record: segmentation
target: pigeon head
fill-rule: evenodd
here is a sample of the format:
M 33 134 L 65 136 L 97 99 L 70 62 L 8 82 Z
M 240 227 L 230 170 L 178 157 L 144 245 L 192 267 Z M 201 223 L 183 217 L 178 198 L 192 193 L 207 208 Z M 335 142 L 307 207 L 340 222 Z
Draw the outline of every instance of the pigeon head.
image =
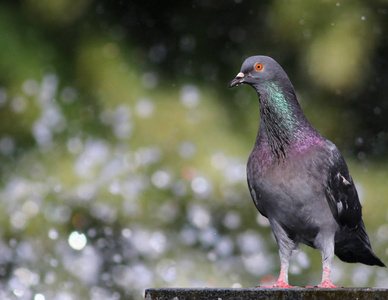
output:
M 242 84 L 247 84 L 253 87 L 258 94 L 260 106 L 260 124 L 258 137 L 266 140 L 271 150 L 278 158 L 287 156 L 291 143 L 294 149 L 301 148 L 312 139 L 306 138 L 307 135 L 313 137 L 317 134 L 315 129 L 308 121 L 304 115 L 296 97 L 295 91 L 289 78 L 286 73 L 278 63 L 272 58 L 265 56 L 253 56 L 246 59 L 236 77 L 230 82 L 229 87 L 233 87 Z
M 261 87 L 265 87 L 269 82 L 274 83 L 278 83 L 283 85 L 291 82 L 290 81 L 287 75 L 280 65 L 273 59 L 269 57 L 265 56 L 253 56 L 246 59 L 242 65 L 240 72 L 237 75 L 230 83 L 229 86 L 231 88 L 239 85 L 240 84 L 247 84 L 252 86 L 258 91 L 260 91 Z

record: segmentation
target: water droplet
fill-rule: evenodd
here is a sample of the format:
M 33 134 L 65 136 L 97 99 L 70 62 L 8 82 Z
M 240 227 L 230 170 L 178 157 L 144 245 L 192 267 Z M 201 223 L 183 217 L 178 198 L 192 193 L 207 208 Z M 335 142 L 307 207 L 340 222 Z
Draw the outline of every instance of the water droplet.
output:
M 158 170 L 152 175 L 151 180 L 153 184 L 157 187 L 162 189 L 166 188 L 170 185 L 171 181 L 171 176 L 168 172 L 160 170 Z
M 143 87 L 147 89 L 152 89 L 156 87 L 158 83 L 159 80 L 157 74 L 153 73 L 146 73 L 142 75 L 141 79 Z
M 50 229 L 48 235 L 49 238 L 53 240 L 59 239 L 58 238 L 59 236 L 58 231 L 54 229 Z
M 239 214 L 235 212 L 228 212 L 225 216 L 223 222 L 224 226 L 230 229 L 235 229 L 239 227 L 241 223 L 241 218 Z
M 128 239 L 131 237 L 132 233 L 132 232 L 129 228 L 126 228 L 122 229 L 122 233 L 121 231 L 122 236 Z
M 296 259 L 300 266 L 305 269 L 309 267 L 310 266 L 310 262 L 309 258 L 305 252 L 301 251 L 299 251 L 296 256 Z
M 113 131 L 116 137 L 120 139 L 125 139 L 129 138 L 133 128 L 133 125 L 131 121 L 131 111 L 129 106 L 125 105 L 121 105 L 115 110 L 113 118 Z
M 193 225 L 199 228 L 205 228 L 209 226 L 211 221 L 211 217 L 209 211 L 207 210 L 203 207 L 199 205 L 193 205 L 189 207 L 188 212 L 188 218 Z
M 202 244 L 208 247 L 214 245 L 218 241 L 219 237 L 218 233 L 216 229 L 211 227 L 212 228 L 207 227 L 209 228 L 204 228 L 204 229 L 200 231 L 199 238 Z
M 257 253 L 256 251 L 256 253 L 252 253 L 247 255 L 244 255 L 242 260 L 245 268 L 248 272 L 252 274 L 257 276 L 261 276 L 266 273 L 269 268 L 272 267 L 273 261 L 272 263 L 272 259 L 269 255 L 262 252 Z
M 381 108 L 379 107 L 375 107 L 373 110 L 374 114 L 379 115 L 381 114 Z
M 49 101 L 53 99 L 58 87 L 58 79 L 56 75 L 54 74 L 49 74 L 45 76 L 44 77 L 41 86 L 40 95 L 39 100 L 41 105 L 45 104 Z
M 355 143 L 357 146 L 361 146 L 362 145 L 364 141 L 362 137 L 358 137 L 358 139 L 357 137 Z
M 194 50 L 196 46 L 196 41 L 194 37 L 190 35 L 186 35 L 181 38 L 179 43 L 180 45 L 181 50 L 185 52 L 190 52 L 194 51 Z
M 193 245 L 197 240 L 197 234 L 196 230 L 195 230 L 191 228 L 187 228 L 183 230 L 182 230 L 180 234 L 181 239 L 183 244 L 188 245 Z
M 178 150 L 179 155 L 183 158 L 185 158 L 187 159 L 192 157 L 196 152 L 196 147 L 193 143 L 189 142 L 184 142 L 180 144 Z
M 122 261 L 122 256 L 120 254 L 116 254 L 114 255 L 112 261 L 113 259 L 113 262 L 117 263 L 121 263 Z
M 251 230 L 247 230 L 247 231 L 239 235 L 237 239 L 238 239 L 238 244 L 241 250 L 244 254 L 255 254 L 262 250 L 263 250 L 263 246 L 264 244 L 262 240 L 261 236 Z
M 165 250 L 167 242 L 166 236 L 161 232 L 154 232 L 151 236 L 150 241 L 149 239 L 149 244 L 154 251 L 158 253 L 163 253 Z
M 32 79 L 27 79 L 23 84 L 23 88 L 22 86 L 23 91 L 26 95 L 31 96 L 36 95 L 39 90 L 39 85 L 37 81 Z
M 44 295 L 39 293 L 37 294 L 35 294 L 34 299 L 35 300 L 45 300 L 46 299 Z
M 117 209 L 113 206 L 109 205 L 105 203 L 95 202 L 90 209 L 91 215 L 107 223 L 111 223 L 115 221 L 117 218 Z M 105 229 L 105 235 L 109 235 L 107 231 Z
M 234 245 L 231 239 L 227 237 L 223 237 L 225 238 L 221 238 L 216 244 L 215 250 L 217 254 L 223 257 L 229 257 L 232 253 L 234 249 Z
M 177 269 L 173 266 L 169 266 L 165 271 L 162 276 L 164 281 L 168 282 L 172 282 L 176 280 L 177 274 Z
M 24 97 L 20 96 L 17 96 L 12 100 L 11 105 L 12 110 L 16 112 L 17 113 L 22 113 L 26 110 L 28 106 L 28 102 L 27 101 Z
M 29 200 L 23 204 L 22 209 L 22 213 L 26 215 L 24 216 L 31 217 L 32 217 L 39 213 L 39 207 L 37 203 L 33 201 Z
M 81 250 L 85 247 L 87 243 L 87 239 L 85 235 L 81 233 L 81 234 L 75 231 L 69 235 L 68 242 L 71 248 L 75 249 L 76 250 Z
M 158 63 L 164 61 L 167 55 L 167 50 L 165 46 L 161 44 L 160 44 L 153 46 L 149 51 L 149 57 L 151 61 Z
M 142 98 L 137 103 L 135 109 L 138 116 L 144 118 L 148 118 L 152 116 L 154 112 L 155 105 L 154 104 L 150 99 Z
M 14 289 L 13 292 L 14 295 L 20 298 L 24 296 L 24 291 L 20 289 Z
M 357 156 L 360 160 L 364 160 L 366 158 L 366 154 L 364 152 L 360 151 L 357 155 Z
M 217 257 L 216 253 L 215 253 L 211 251 L 211 253 L 210 251 L 207 255 L 207 257 L 210 261 L 214 261 L 218 258 Z
M 186 85 L 184 86 L 183 86 L 180 92 L 180 100 L 184 106 L 188 108 L 192 108 L 197 107 L 200 101 L 200 95 L 199 91 L 197 87 L 193 85 Z
M 67 148 L 70 153 L 77 154 L 81 152 L 83 148 L 83 144 L 81 139 L 77 137 L 73 137 L 75 138 L 70 138 L 67 143 Z
M 16 212 L 14 212 L 10 219 L 12 226 L 16 229 L 21 229 L 25 228 L 27 221 L 26 215 L 19 211 Z
M 116 180 L 114 180 L 114 181 L 110 183 L 109 188 L 110 193 L 114 195 L 118 195 L 120 193 L 121 189 L 121 185 L 120 181 Z
M 204 196 L 208 194 L 211 188 L 209 181 L 203 177 L 196 177 L 192 180 L 191 185 L 191 187 L 194 192 L 196 193 Z

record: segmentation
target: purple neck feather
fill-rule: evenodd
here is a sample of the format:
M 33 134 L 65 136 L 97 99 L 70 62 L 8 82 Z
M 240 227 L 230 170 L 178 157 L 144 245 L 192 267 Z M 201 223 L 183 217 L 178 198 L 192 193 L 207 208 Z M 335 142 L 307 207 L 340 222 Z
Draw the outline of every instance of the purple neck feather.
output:
M 277 84 L 271 82 L 257 89 L 260 101 L 260 124 L 256 143 L 261 149 L 266 148 L 271 151 L 272 155 L 278 160 L 285 159 L 290 156 L 294 156 L 305 151 L 309 148 L 315 145 L 322 144 L 325 140 L 308 121 L 303 113 L 301 108 L 298 102 L 292 84 L 285 89 L 280 88 Z

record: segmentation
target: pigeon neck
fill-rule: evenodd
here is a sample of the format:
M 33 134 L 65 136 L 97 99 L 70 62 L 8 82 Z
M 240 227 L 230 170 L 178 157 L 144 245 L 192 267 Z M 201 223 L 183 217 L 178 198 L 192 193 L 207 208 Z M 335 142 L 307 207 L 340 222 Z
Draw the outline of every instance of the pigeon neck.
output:
M 275 158 L 279 159 L 284 159 L 290 155 L 300 152 L 307 148 L 311 145 L 316 143 L 322 138 L 308 121 L 304 115 L 296 97 L 294 89 L 290 82 L 282 85 L 283 87 L 271 81 L 267 85 L 256 88 L 259 95 L 260 107 L 260 122 L 257 143 L 265 143 Z

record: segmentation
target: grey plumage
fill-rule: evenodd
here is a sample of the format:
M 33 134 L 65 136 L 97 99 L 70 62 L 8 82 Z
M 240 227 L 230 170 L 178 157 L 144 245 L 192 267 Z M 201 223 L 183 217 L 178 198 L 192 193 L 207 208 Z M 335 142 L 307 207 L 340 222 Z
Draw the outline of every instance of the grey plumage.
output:
M 245 60 L 239 73 L 229 86 L 232 87 L 242 83 L 251 85 L 258 93 L 260 104 L 260 124 L 255 144 L 247 163 L 247 172 L 248 184 L 253 201 L 260 213 L 267 217 L 278 245 L 281 264 L 281 271 L 275 287 L 288 287 L 288 267 L 292 250 L 296 249 L 300 242 L 322 251 L 323 272 L 322 281 L 319 287 L 335 287 L 330 278 L 331 263 L 335 253 L 341 260 L 348 262 L 359 262 L 370 265 L 385 266 L 373 252 L 362 219 L 361 206 L 353 180 L 343 157 L 334 144 L 320 135 L 318 131 L 308 122 L 299 105 L 292 84 L 284 70 L 271 58 L 264 56 L 254 56 Z

